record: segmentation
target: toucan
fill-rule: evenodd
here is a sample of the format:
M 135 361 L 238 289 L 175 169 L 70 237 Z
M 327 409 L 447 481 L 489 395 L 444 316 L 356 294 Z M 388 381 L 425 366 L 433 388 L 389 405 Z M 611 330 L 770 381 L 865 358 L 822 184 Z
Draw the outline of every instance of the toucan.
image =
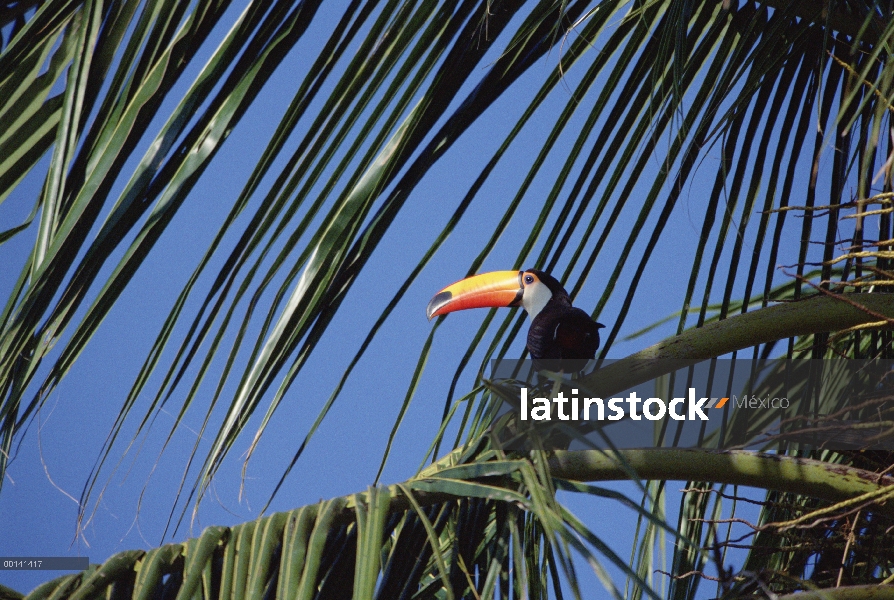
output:
M 533 268 L 522 271 L 497 271 L 472 276 L 457 282 L 443 289 L 432 298 L 427 307 L 428 319 L 459 310 L 484 307 L 524 307 L 531 320 L 527 338 L 527 349 L 532 359 L 539 360 L 589 360 L 595 358 L 595 353 L 599 346 L 599 330 L 603 325 L 594 321 L 587 312 L 573 306 L 568 294 L 558 280 L 544 272 Z

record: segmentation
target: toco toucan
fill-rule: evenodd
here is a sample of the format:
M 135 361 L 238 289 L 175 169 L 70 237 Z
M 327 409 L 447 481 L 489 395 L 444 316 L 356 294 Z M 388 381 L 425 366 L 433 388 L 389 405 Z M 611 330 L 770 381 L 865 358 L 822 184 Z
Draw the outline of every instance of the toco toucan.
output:
M 540 270 L 530 269 L 522 271 L 500 271 L 481 274 L 464 279 L 445 288 L 434 296 L 427 306 L 428 319 L 462 309 L 486 307 L 524 307 L 531 320 L 527 341 L 527 349 L 534 360 L 576 359 L 594 359 L 599 343 L 599 330 L 603 325 L 595 322 L 585 311 L 572 306 L 569 296 L 561 284 L 552 276 Z

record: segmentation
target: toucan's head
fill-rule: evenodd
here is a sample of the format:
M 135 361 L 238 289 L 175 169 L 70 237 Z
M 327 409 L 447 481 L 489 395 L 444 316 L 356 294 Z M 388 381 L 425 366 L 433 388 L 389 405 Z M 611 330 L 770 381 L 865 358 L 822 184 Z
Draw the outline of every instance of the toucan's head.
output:
M 534 269 L 522 271 L 499 271 L 481 274 L 464 279 L 445 288 L 435 295 L 428 304 L 427 313 L 429 319 L 437 316 L 464 309 L 488 307 L 510 307 L 523 306 L 532 321 L 552 299 L 567 301 L 568 295 L 560 283 L 547 273 Z

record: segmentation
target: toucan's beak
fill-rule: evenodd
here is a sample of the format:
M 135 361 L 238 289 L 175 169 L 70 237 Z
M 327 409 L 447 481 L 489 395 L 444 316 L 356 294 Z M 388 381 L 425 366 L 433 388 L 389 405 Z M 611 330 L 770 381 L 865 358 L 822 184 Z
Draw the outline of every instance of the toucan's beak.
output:
M 523 294 L 522 271 L 497 271 L 477 275 L 464 279 L 445 288 L 434 296 L 427 306 L 427 315 L 429 319 L 441 315 L 459 310 L 474 308 L 520 306 Z

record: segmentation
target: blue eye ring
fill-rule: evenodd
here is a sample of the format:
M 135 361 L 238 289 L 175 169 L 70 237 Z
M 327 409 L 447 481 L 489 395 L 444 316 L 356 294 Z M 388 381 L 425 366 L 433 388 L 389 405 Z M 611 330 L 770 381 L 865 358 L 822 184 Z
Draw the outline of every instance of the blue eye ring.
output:
M 534 282 L 534 278 L 531 274 L 526 274 L 524 277 L 524 283 L 527 284 L 531 284 Z

